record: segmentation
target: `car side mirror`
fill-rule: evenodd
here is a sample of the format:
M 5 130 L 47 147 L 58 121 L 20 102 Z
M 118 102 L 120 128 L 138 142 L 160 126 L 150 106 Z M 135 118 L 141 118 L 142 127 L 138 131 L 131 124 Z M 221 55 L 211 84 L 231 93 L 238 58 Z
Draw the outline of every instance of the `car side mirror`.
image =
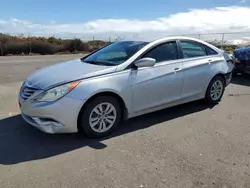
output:
M 156 61 L 155 59 L 151 58 L 143 58 L 139 60 L 134 63 L 135 66 L 139 68 L 142 67 L 153 67 L 155 65 Z

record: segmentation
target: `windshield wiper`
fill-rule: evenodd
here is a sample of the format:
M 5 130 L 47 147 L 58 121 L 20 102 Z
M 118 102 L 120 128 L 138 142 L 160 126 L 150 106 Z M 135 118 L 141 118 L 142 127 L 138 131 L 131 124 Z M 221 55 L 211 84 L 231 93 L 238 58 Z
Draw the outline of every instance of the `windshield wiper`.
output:
M 114 66 L 114 64 L 112 63 L 107 62 L 103 62 L 91 60 L 84 60 L 82 61 L 90 64 L 101 65 L 110 66 Z
M 92 60 L 91 61 L 89 60 L 82 60 L 82 62 L 85 62 L 91 64 L 97 64 L 97 62 Z

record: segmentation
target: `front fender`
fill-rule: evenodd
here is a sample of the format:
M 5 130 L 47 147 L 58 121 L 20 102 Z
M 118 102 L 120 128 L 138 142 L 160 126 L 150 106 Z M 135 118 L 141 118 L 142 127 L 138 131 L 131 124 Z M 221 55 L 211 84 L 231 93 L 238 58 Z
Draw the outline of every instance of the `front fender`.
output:
M 83 80 L 79 83 L 77 87 L 72 90 L 68 95 L 68 97 L 79 99 L 85 102 L 90 98 L 95 95 L 104 92 L 111 92 L 119 96 L 120 96 L 129 112 L 132 110 L 132 87 L 130 71 L 126 70 L 127 71 L 123 71 L 106 75 L 95 77 L 88 79 Z

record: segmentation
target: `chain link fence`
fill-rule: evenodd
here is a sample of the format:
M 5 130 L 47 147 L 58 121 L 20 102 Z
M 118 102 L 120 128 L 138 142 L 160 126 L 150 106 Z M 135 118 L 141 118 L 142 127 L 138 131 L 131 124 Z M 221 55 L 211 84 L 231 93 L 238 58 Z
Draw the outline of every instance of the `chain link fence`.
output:
M 154 37 L 137 33 L 120 35 L 116 34 L 113 34 L 109 36 L 106 34 L 101 35 L 97 35 L 75 34 L 65 33 L 50 35 L 40 35 L 32 33 L 28 33 L 24 34 L 20 33 L 12 33 L 0 34 L 0 55 L 6 55 L 6 45 L 11 46 L 12 52 L 11 50 L 7 53 L 11 53 L 16 50 L 18 54 L 20 49 L 21 44 L 26 54 L 38 53 L 38 48 L 42 47 L 38 45 L 43 45 L 43 48 L 49 50 L 50 46 L 46 43 L 55 43 L 56 48 L 64 48 L 60 44 L 68 45 L 68 49 L 64 50 L 63 53 L 67 51 L 67 50 L 71 53 L 76 53 L 80 51 L 89 51 L 97 49 L 109 43 L 122 40 L 142 40 L 146 39 L 148 40 L 152 40 L 163 37 L 174 36 L 185 36 L 200 39 L 208 42 L 222 49 L 229 47 L 231 51 L 235 48 L 250 45 L 250 31 L 248 32 L 236 32 L 232 33 L 228 32 L 222 33 L 216 33 L 176 34 L 168 34 L 162 33 L 160 34 L 156 33 Z M 41 43 L 41 41 L 45 41 L 46 45 Z M 51 52 L 45 52 L 45 54 L 49 53 L 53 53 L 53 49 Z M 14 42 L 18 40 L 18 44 Z M 40 42 L 36 43 L 38 39 Z

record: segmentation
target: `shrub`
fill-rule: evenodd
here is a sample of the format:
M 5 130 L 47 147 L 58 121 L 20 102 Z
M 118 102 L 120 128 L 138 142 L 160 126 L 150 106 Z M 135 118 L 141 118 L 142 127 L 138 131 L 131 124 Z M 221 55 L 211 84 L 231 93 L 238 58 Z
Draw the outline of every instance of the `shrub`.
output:
M 59 51 L 60 51 L 61 47 L 60 45 L 46 43 L 42 43 L 42 42 L 37 41 L 35 42 L 20 42 L 14 43 L 12 42 L 4 45 L 4 55 L 9 54 L 17 55 L 20 54 L 30 54 L 30 52 L 34 54 L 39 54 L 43 55 L 48 54 L 53 54 Z
M 4 44 L 3 47 L 4 55 L 9 54 L 17 55 L 18 54 L 29 54 L 30 50 L 29 43 L 27 42 L 21 42 L 17 43 L 9 42 L 11 43 Z
M 1 48 L 3 52 L 3 55 L 11 54 L 16 55 L 39 54 L 43 55 L 48 54 L 63 53 L 86 52 L 92 51 L 102 47 L 108 43 L 106 42 L 98 40 L 88 42 L 84 42 L 77 38 L 73 40 L 64 39 L 52 37 L 47 38 L 45 37 L 29 37 L 29 38 L 22 36 L 14 36 L 3 34 L 0 33 L 0 44 L 2 48 Z M 1 52 L 0 50 L 0 55 L 2 55 Z
M 88 44 L 84 43 L 79 39 L 74 39 L 76 40 L 70 40 L 65 44 L 64 45 L 63 49 L 61 50 L 66 51 L 74 52 L 81 51 L 89 51 L 89 47 Z
M 37 42 L 32 42 L 31 47 L 32 47 L 31 51 L 33 52 L 31 53 L 35 53 L 43 55 L 48 54 L 53 54 L 59 51 L 60 49 L 60 45 L 53 44 L 40 42 L 36 41 Z

